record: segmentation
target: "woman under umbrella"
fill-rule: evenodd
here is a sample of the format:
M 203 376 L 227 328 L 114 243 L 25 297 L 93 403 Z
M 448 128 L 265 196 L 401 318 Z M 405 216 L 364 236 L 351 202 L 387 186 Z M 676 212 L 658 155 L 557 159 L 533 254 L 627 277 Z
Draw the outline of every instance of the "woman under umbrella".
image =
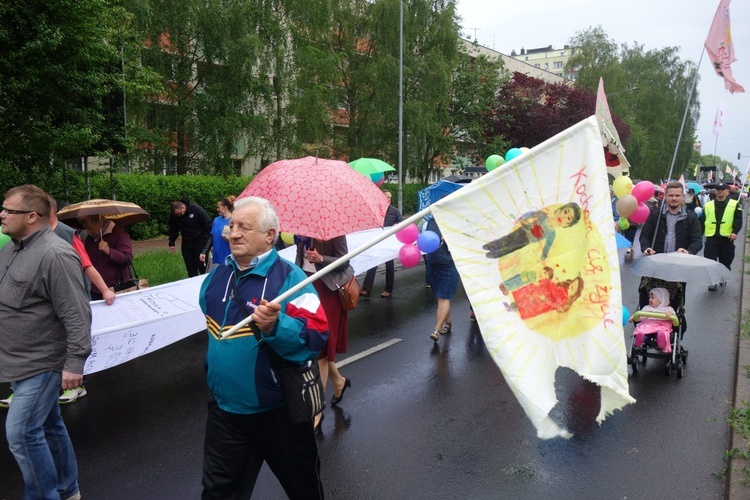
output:
M 127 233 L 113 222 L 100 215 L 87 215 L 78 219 L 85 229 L 81 234 L 85 248 L 94 267 L 101 275 L 108 287 L 113 287 L 119 282 L 126 282 L 131 280 L 130 266 L 132 262 L 133 256 L 131 239 Z M 91 300 L 102 300 L 102 296 L 97 289 L 91 288 Z
M 352 386 L 350 380 L 340 374 L 335 364 L 335 354 L 347 352 L 348 336 L 348 312 L 342 308 L 338 294 L 338 288 L 349 280 L 355 272 L 349 263 L 341 266 L 313 282 L 329 324 L 329 334 L 326 349 L 319 354 L 318 362 L 324 392 L 329 377 L 334 385 L 334 395 L 330 403 L 335 406 L 340 403 L 347 388 Z M 297 243 L 297 251 L 296 264 L 304 270 L 309 276 L 349 253 L 345 234 L 326 241 L 294 236 Z M 320 428 L 324 415 L 321 413 L 316 417 L 315 426 L 317 432 Z

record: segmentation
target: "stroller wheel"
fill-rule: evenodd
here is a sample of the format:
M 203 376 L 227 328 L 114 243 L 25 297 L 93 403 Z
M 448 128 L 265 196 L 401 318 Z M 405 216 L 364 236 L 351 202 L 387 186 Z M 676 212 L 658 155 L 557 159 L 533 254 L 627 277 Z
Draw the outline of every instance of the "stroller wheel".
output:
M 672 363 L 671 361 L 667 361 L 664 368 L 664 374 L 665 376 L 669 376 L 671 372 L 672 367 Z
M 680 362 L 680 364 L 678 364 L 676 369 L 677 373 L 677 378 L 680 379 L 683 377 L 683 366 Z
M 640 363 L 641 365 L 645 366 L 647 359 L 648 359 L 647 356 L 643 355 L 641 358 Z
M 681 356 L 682 361 L 685 365 L 687 363 L 688 353 L 688 351 L 687 350 L 683 350 Z
M 639 361 L 638 356 L 633 356 L 631 359 L 631 365 L 633 373 L 634 374 L 636 374 L 638 371 L 638 367 Z

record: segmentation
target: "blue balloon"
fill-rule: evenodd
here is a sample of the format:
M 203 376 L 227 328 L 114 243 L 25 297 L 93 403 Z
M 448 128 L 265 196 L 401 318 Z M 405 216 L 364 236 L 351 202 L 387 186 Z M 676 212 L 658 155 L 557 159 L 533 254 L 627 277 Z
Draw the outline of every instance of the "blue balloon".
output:
M 628 322 L 630 318 L 630 313 L 628 309 L 628 308 L 623 305 L 623 310 L 622 323 L 624 327 Z
M 440 245 L 440 238 L 435 232 L 431 231 L 425 231 L 419 235 L 417 239 L 417 245 L 420 250 L 426 253 L 430 253 L 436 250 Z
M 517 148 L 512 148 L 506 152 L 505 159 L 506 161 L 510 161 L 524 153 L 521 149 Z
M 384 177 L 384 173 L 382 172 L 376 172 L 378 173 L 374 173 L 370 174 L 370 179 L 371 177 L 372 182 L 377 183 L 381 181 Z

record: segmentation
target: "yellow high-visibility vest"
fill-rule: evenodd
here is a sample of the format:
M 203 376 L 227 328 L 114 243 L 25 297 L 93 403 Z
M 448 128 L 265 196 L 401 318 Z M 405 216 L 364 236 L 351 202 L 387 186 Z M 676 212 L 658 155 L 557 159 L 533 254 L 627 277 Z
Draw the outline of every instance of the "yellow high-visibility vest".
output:
M 733 226 L 734 214 L 739 201 L 730 198 L 724 211 L 719 230 L 719 234 L 724 237 L 727 237 L 731 235 L 733 231 Z M 712 201 L 705 205 L 705 214 L 706 218 L 705 227 L 705 237 L 716 236 L 716 219 L 715 202 Z

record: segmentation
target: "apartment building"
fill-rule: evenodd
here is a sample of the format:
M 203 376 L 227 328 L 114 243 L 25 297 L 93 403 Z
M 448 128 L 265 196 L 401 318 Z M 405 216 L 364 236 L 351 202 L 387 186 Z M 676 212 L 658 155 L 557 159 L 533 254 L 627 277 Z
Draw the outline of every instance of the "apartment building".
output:
M 562 78 L 570 80 L 575 80 L 576 75 L 573 71 L 565 75 L 565 67 L 572 54 L 573 50 L 569 45 L 565 45 L 560 49 L 556 49 L 551 45 L 541 48 L 527 49 L 521 48 L 519 53 L 512 49 L 510 56 L 514 59 L 530 65 L 541 70 L 548 71 Z

